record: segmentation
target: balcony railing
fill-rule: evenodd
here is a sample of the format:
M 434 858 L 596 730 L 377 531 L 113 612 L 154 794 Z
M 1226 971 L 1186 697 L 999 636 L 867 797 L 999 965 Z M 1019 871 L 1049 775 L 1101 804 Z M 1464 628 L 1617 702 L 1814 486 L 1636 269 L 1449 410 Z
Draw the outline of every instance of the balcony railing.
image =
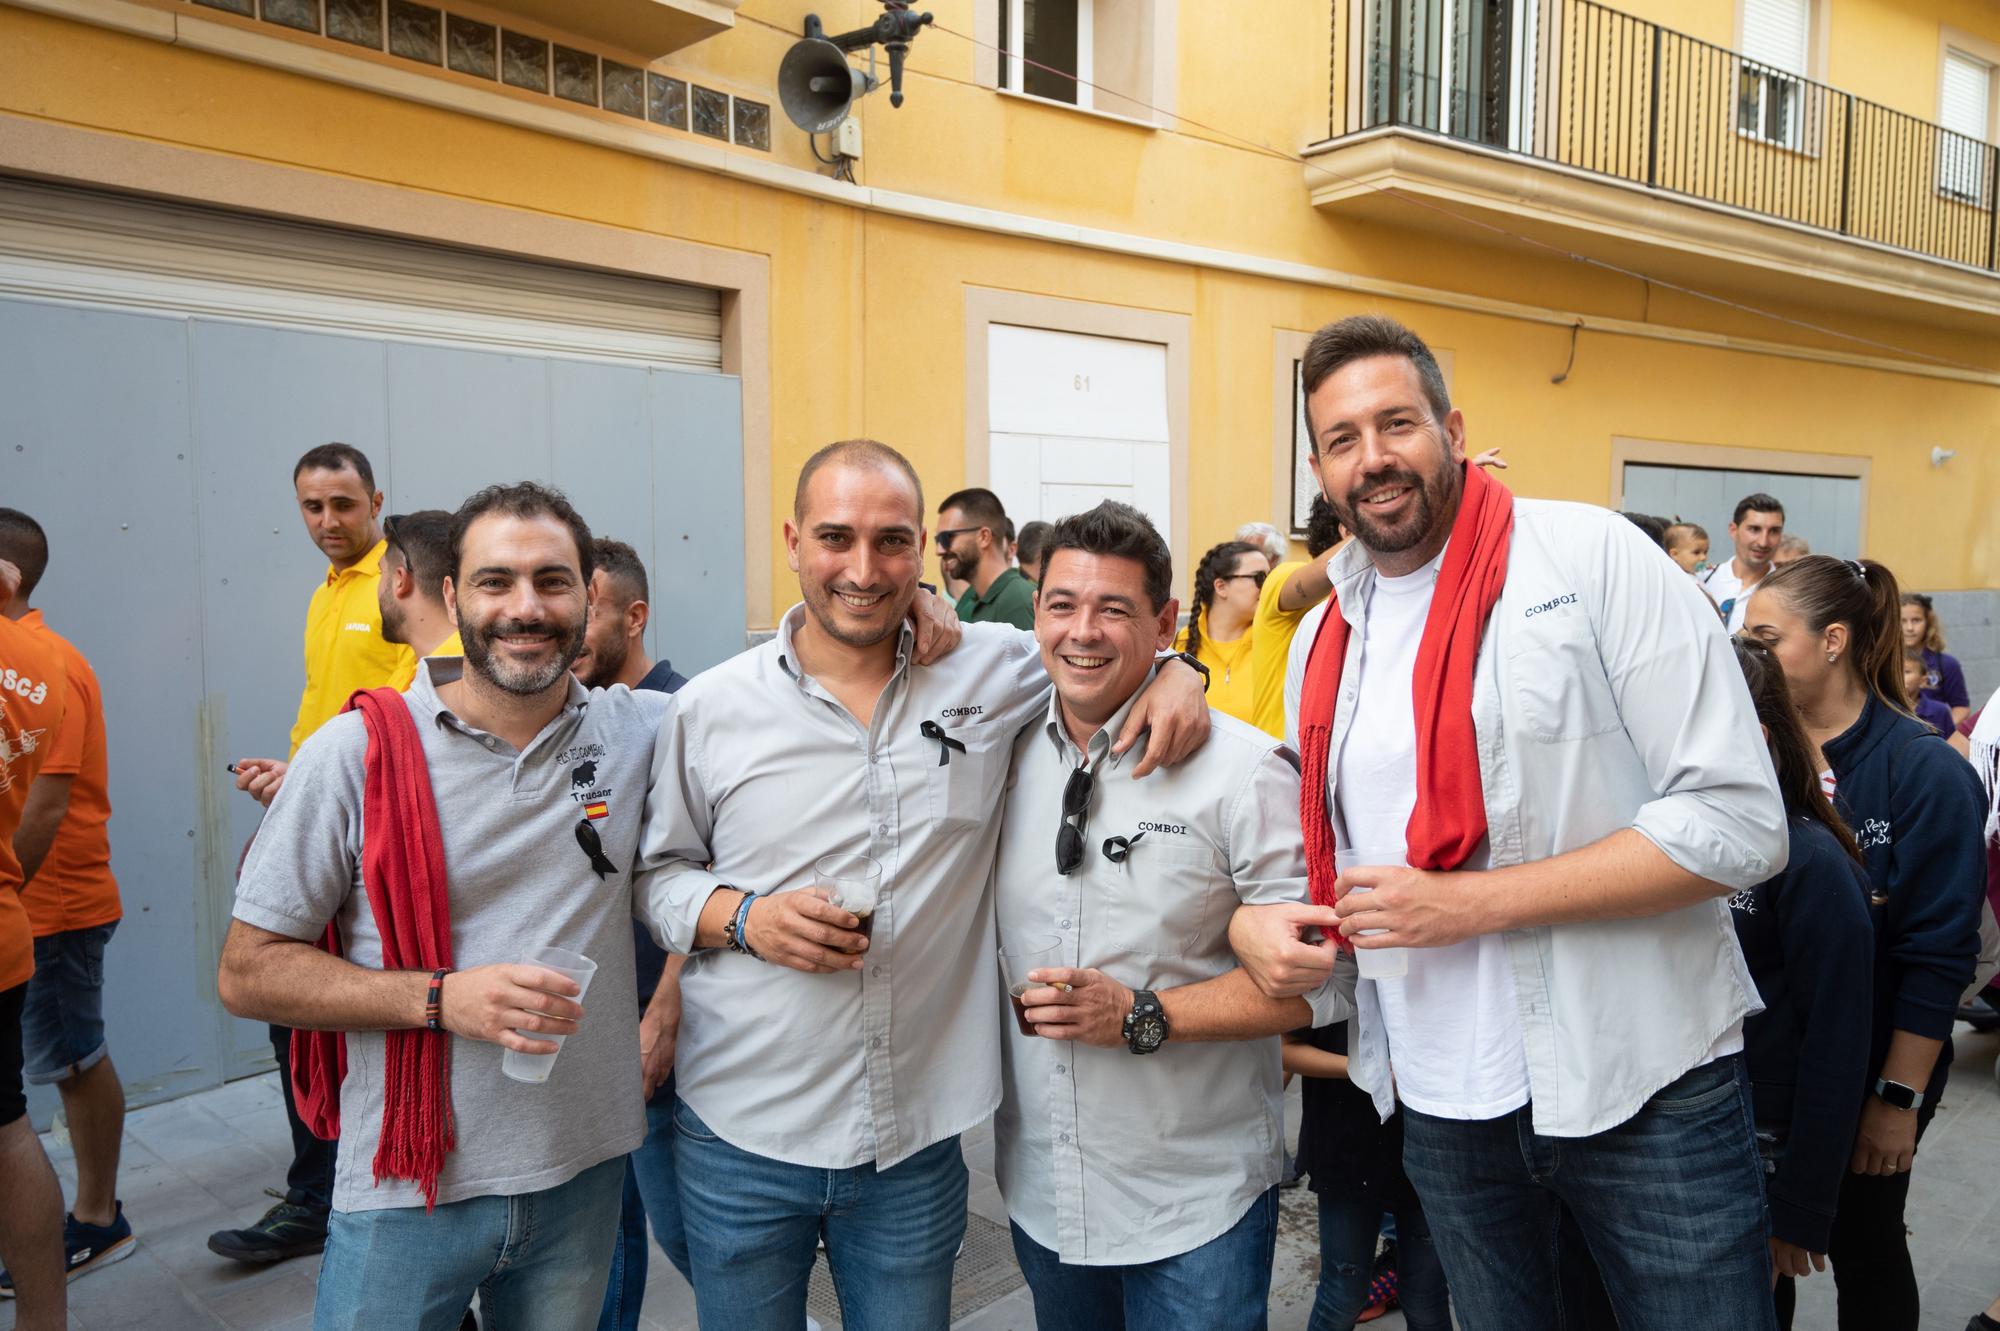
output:
M 1955 263 L 1994 270 L 2000 261 L 2000 148 L 1596 3 L 1592 0 L 1335 0 L 1330 139 L 1387 126 L 1405 126 Z

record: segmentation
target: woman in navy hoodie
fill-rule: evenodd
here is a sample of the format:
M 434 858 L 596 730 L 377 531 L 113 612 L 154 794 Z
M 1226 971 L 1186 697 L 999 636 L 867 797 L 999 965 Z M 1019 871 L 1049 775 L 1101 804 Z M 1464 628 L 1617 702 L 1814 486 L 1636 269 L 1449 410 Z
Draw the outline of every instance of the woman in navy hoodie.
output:
M 1935 1112 L 1952 1057 L 1950 1034 L 1959 998 L 1973 976 L 1984 882 L 1982 794 L 1970 765 L 1909 712 L 1900 672 L 1899 594 L 1894 575 L 1881 564 L 1814 555 L 1775 570 L 1753 593 L 1743 632 L 1768 647 L 1781 665 L 1810 739 L 1819 745 L 1835 779 L 1837 808 L 1856 835 L 1869 880 L 1876 935 L 1871 1042 L 1859 1128 L 1829 1241 L 1842 1331 L 1916 1331 L 1920 1304 L 1903 1219 L 1916 1145 Z
M 1777 1316 L 1783 1329 L 1793 1325 L 1794 1279 L 1825 1268 L 1838 1195 L 1850 1160 L 1869 1061 L 1874 932 L 1869 913 L 1870 887 L 1856 842 L 1820 787 L 1818 754 L 1794 708 L 1782 669 L 1769 648 L 1753 638 L 1737 637 L 1735 647 L 1777 775 L 1790 833 L 1790 856 L 1784 872 L 1730 898 L 1739 943 L 1766 1010 L 1746 1021 L 1743 1032 L 1759 1148 L 1766 1161 Z

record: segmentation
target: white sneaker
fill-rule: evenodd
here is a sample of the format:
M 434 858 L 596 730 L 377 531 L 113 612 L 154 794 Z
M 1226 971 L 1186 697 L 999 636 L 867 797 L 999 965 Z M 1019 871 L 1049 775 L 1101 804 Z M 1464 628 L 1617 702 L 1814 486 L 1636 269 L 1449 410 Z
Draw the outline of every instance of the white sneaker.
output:
M 815 1319 L 809 1313 L 806 1318 L 806 1323 L 807 1331 L 822 1331 L 822 1325 Z

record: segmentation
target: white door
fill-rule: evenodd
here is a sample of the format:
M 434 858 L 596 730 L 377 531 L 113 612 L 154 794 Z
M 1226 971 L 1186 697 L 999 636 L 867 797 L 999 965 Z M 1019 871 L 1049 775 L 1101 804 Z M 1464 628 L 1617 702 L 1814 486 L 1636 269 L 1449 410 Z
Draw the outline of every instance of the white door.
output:
M 1171 548 L 1171 476 L 1167 411 L 1167 348 L 1161 344 L 995 324 L 989 327 L 989 484 L 1018 528 L 1030 520 L 1055 520 L 1113 498 L 1147 513 Z

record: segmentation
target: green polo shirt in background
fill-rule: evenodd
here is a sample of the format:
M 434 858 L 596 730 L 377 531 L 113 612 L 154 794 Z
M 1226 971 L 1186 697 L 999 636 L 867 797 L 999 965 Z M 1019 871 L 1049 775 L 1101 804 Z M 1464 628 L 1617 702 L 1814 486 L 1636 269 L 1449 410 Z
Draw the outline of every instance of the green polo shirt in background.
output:
M 1035 584 L 1029 580 L 1016 568 L 1009 567 L 996 577 L 981 597 L 969 587 L 955 605 L 956 612 L 961 621 L 1005 623 L 1024 630 L 1031 630 L 1034 625 Z

